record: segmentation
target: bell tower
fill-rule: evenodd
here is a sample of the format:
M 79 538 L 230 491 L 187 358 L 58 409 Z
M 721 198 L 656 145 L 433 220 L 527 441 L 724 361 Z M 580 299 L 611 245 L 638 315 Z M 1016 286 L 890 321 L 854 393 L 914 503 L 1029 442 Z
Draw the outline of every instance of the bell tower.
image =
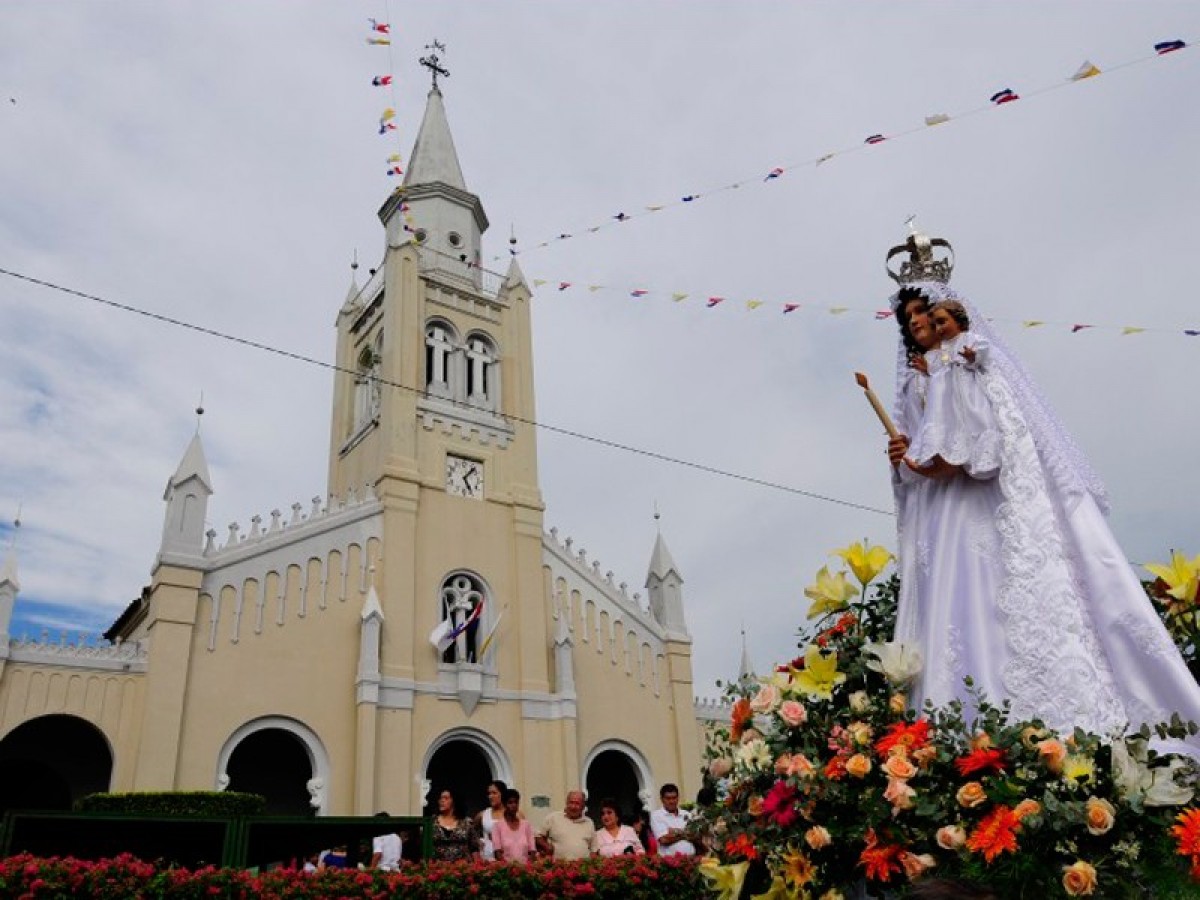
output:
M 529 286 L 515 261 L 504 276 L 482 268 L 481 240 L 489 224 L 480 199 L 467 186 L 447 120 L 443 93 L 434 83 L 403 183 L 378 210 L 387 240 L 382 262 L 361 283 L 354 279 L 337 316 L 337 363 L 330 431 L 329 492 L 338 498 L 370 488 L 383 504 L 383 539 L 376 572 L 379 611 L 378 690 L 359 695 L 359 722 L 365 742 L 411 749 L 388 763 L 418 771 L 422 754 L 453 725 L 493 735 L 504 746 L 528 746 L 533 758 L 514 762 L 522 769 L 544 767 L 538 746 L 561 746 L 560 723 L 526 722 L 520 711 L 527 697 L 545 697 L 552 691 L 550 617 L 543 581 L 543 505 L 538 481 Z M 381 806 L 420 808 L 410 797 L 379 797 Z M 373 777 L 378 784 L 389 780 L 380 769 Z

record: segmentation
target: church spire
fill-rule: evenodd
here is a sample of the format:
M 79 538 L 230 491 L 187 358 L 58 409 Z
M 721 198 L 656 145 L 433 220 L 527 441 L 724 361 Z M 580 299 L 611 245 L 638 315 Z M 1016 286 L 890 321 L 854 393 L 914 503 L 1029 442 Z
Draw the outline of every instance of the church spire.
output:
M 742 685 L 752 684 L 756 679 L 756 675 L 750 657 L 747 644 L 745 627 L 741 631 L 741 658 L 739 668 L 738 683 Z
M 415 185 L 439 183 L 464 191 L 468 191 L 457 155 L 447 119 L 441 91 L 436 86 L 429 92 L 424 115 L 403 183 L 406 187 Z
M 169 479 L 163 495 L 167 507 L 165 515 L 160 555 L 175 554 L 195 557 L 201 555 L 204 542 L 204 529 L 208 500 L 214 491 L 198 427 L 176 471 Z
M 650 610 L 653 617 L 670 632 L 676 635 L 687 636 L 687 629 L 683 611 L 682 586 L 683 580 L 660 532 L 656 537 L 645 585 L 648 591 Z

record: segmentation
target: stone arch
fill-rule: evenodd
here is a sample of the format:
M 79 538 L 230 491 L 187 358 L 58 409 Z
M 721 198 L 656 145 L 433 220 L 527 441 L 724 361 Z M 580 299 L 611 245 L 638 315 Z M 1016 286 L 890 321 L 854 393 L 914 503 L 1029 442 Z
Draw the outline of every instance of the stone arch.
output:
M 496 340 L 489 334 L 481 330 L 474 330 L 467 333 L 463 343 L 466 355 L 465 378 L 466 400 L 473 405 L 494 411 L 498 408 L 499 388 L 500 352 Z
M 17 725 L 0 740 L 0 810 L 28 808 L 70 811 L 75 801 L 88 794 L 110 790 L 115 753 L 108 737 L 96 724 L 81 717 L 66 713 L 55 713 L 34 718 Z
M 460 379 L 458 370 L 461 356 L 459 349 L 459 338 L 457 330 L 451 322 L 441 317 L 433 317 L 426 321 L 424 332 L 425 337 L 424 368 L 424 387 L 430 395 L 449 398 L 457 396 Z
M 581 769 L 588 794 L 588 812 L 595 820 L 599 819 L 599 803 L 606 796 L 612 796 L 618 801 L 623 815 L 632 815 L 642 808 L 649 809 L 654 794 L 655 784 L 651 768 L 644 755 L 633 745 L 621 740 L 611 739 L 596 744 L 585 758 Z
M 215 781 L 216 789 L 238 788 L 228 770 L 235 752 L 242 743 L 257 734 L 284 733 L 299 742 L 309 764 L 309 774 L 303 785 L 309 796 L 308 805 L 318 815 L 324 815 L 330 807 L 331 765 L 327 751 L 316 732 L 300 721 L 289 717 L 273 715 L 260 717 L 245 723 L 234 731 L 224 743 L 218 757 Z
M 477 728 L 463 726 L 448 730 L 431 742 L 424 755 L 418 775 L 419 801 L 428 813 L 436 801 L 431 792 L 448 786 L 459 793 L 460 799 L 472 812 L 480 809 L 485 801 L 486 783 L 491 780 L 499 779 L 513 785 L 514 775 L 510 760 L 502 745 L 491 735 Z M 485 763 L 487 770 L 467 773 L 457 782 L 441 773 L 439 760 L 453 753 L 470 758 L 473 750 Z

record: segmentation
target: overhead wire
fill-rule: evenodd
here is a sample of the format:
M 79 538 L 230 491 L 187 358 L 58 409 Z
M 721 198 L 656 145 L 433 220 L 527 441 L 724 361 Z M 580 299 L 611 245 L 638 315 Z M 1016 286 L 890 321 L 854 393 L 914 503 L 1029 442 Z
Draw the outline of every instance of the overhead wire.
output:
M 893 511 L 835 497 L 710 465 L 537 420 L 506 413 L 504 418 L 550 433 L 709 474 L 852 509 L 894 517 Z M 0 268 L 0 274 L 21 281 L 165 324 L 324 369 L 356 376 L 360 374 L 357 370 L 251 339 L 92 294 L 12 270 Z M 380 385 L 428 397 L 424 389 L 379 377 Z M 467 406 L 461 401 L 451 401 L 458 405 Z

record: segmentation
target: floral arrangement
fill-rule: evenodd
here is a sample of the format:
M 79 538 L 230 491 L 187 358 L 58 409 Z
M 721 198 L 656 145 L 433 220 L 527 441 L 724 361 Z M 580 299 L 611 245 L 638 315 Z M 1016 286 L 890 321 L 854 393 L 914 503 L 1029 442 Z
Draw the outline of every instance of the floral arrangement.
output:
M 1192 675 L 1200 680 L 1200 592 L 1200 554 L 1190 560 L 1179 551 L 1172 551 L 1170 564 L 1148 564 L 1144 567 L 1156 577 L 1153 581 L 1144 582 L 1147 592 L 1155 603 L 1155 607 L 1188 665 Z
M 259 874 L 244 870 L 208 868 L 196 870 L 159 868 L 129 856 L 91 862 L 73 859 L 39 859 L 26 854 L 0 860 L 0 897 L 27 900 L 78 898 L 92 900 L 181 900 L 195 898 L 223 898 L 227 900 L 313 900 L 324 898 L 375 900 L 400 896 L 409 900 L 455 900 L 459 898 L 591 898 L 595 900 L 684 900 L 705 895 L 694 860 L 676 857 L 624 857 L 564 862 L 543 861 L 527 865 L 488 863 L 431 863 L 409 867 L 397 873 L 329 869 L 315 874 L 282 868 Z
M 920 672 L 921 658 L 912 649 L 889 642 L 898 592 L 896 576 L 877 581 L 893 557 L 887 550 L 864 542 L 836 551 L 850 572 L 822 568 L 806 591 L 814 626 L 801 632 L 802 655 L 753 685 L 731 686 L 732 721 L 710 741 L 706 776 L 722 799 L 707 812 L 714 854 L 699 869 L 719 898 L 837 900 L 863 895 L 900 897 L 941 878 L 1003 897 L 1193 897 L 1200 894 L 1200 806 L 1193 806 L 1200 774 L 1189 760 L 1159 756 L 1150 746 L 1154 730 L 1109 740 L 1077 730 L 1065 735 L 1051 732 L 1039 721 L 1011 722 L 1007 705 L 995 706 L 975 692 L 970 714 L 957 702 L 943 708 L 909 709 L 905 690 Z M 1196 725 L 1175 720 L 1156 727 L 1158 738 L 1181 738 L 1197 732 Z M 1197 590 L 1194 567 L 1189 590 Z

